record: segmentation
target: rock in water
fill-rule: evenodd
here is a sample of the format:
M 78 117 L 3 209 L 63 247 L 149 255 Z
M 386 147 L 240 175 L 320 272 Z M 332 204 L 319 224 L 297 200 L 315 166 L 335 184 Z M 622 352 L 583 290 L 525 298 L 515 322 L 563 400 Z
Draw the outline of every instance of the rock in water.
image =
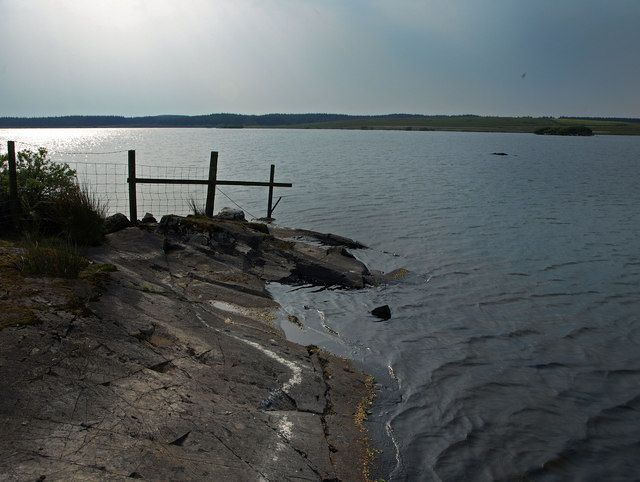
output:
M 113 215 L 106 218 L 104 223 L 105 233 L 108 234 L 119 231 L 126 228 L 132 226 L 129 220 L 123 213 L 117 213 Z
M 153 214 L 147 212 L 141 220 L 141 222 L 146 224 L 153 223 L 157 223 L 157 221 Z
M 371 310 L 371 314 L 382 319 L 383 320 L 387 320 L 391 318 L 391 311 L 389 306 L 388 305 L 384 305 Z
M 239 209 L 224 207 L 216 216 L 216 218 L 221 219 L 228 220 L 245 221 L 245 215 L 243 211 Z

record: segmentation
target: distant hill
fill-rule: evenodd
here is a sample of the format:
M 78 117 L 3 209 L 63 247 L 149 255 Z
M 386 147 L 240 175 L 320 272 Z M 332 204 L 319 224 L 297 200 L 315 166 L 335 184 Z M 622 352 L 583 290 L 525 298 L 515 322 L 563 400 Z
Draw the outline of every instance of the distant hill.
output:
M 430 131 L 434 130 L 486 132 L 517 132 L 528 133 L 545 128 L 569 127 L 579 125 L 586 126 L 596 134 L 640 135 L 640 118 L 558 117 L 503 117 L 470 115 L 454 115 L 450 116 L 409 114 L 363 115 L 354 115 L 323 113 L 289 114 L 278 113 L 259 115 L 250 115 L 227 113 L 212 114 L 191 116 L 181 115 L 165 115 L 136 117 L 114 116 L 70 116 L 48 117 L 0 117 L 0 128 L 43 128 L 122 127 L 154 127 L 265 128 L 351 129 L 404 130 Z

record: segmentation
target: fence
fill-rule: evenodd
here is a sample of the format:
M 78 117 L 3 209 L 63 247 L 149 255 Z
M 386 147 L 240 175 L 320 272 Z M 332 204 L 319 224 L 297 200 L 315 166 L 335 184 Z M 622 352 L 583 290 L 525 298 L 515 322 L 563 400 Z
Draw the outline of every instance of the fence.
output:
M 205 209 L 205 215 L 209 216 L 213 216 L 216 189 L 218 185 L 239 186 L 261 186 L 269 188 L 267 212 L 267 220 L 271 219 L 273 210 L 273 191 L 274 187 L 292 187 L 292 183 L 277 183 L 274 181 L 275 173 L 275 165 L 271 164 L 270 171 L 270 178 L 268 182 L 252 181 L 242 181 L 220 180 L 217 177 L 218 152 L 214 151 L 211 152 L 208 176 L 206 179 L 151 178 L 139 177 L 136 176 L 136 151 L 131 149 L 128 153 L 128 176 L 127 181 L 129 185 L 129 204 L 130 218 L 132 221 L 138 219 L 137 212 L 137 184 L 173 184 L 196 185 L 207 185 L 207 191 Z
M 108 153 L 95 152 L 67 153 L 87 155 L 128 153 L 128 163 L 100 162 L 64 162 L 76 171 L 76 178 L 81 185 L 88 187 L 90 193 L 102 201 L 102 205 L 107 205 L 109 213 L 128 211 L 130 218 L 136 220 L 141 209 L 145 209 L 155 214 L 183 214 L 189 211 L 191 206 L 201 206 L 201 210 L 211 217 L 214 211 L 216 192 L 253 217 L 257 217 L 241 206 L 218 186 L 268 187 L 266 218 L 271 218 L 280 198 L 273 204 L 274 188 L 292 187 L 291 183 L 275 182 L 275 165 L 271 165 L 269 181 L 240 181 L 218 179 L 218 152 L 212 151 L 208 169 L 204 166 L 155 166 L 136 163 L 136 151 L 112 151 Z M 16 144 L 10 140 L 7 144 L 9 177 L 11 181 L 8 203 L 11 207 L 12 216 L 17 216 L 20 206 L 15 170 L 16 166 Z

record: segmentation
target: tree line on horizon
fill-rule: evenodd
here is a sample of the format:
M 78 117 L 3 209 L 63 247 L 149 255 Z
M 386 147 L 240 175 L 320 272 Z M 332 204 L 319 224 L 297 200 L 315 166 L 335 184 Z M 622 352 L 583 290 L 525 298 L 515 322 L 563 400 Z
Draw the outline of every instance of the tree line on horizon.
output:
M 47 127 L 51 128 L 72 127 L 230 127 L 270 127 L 289 126 L 324 123 L 329 122 L 363 120 L 361 121 L 410 119 L 436 119 L 477 118 L 486 117 L 472 114 L 450 115 L 431 115 L 399 113 L 395 114 L 373 115 L 358 115 L 322 113 L 289 114 L 279 113 L 256 115 L 225 113 L 202 115 L 163 115 L 130 117 L 113 115 L 79 115 L 36 117 L 0 117 L 0 128 L 30 128 Z
M 316 113 L 302 114 L 287 114 L 279 113 L 259 115 L 251 115 L 227 113 L 201 115 L 163 115 L 130 117 L 111 115 L 80 115 L 37 117 L 0 117 L 0 127 L 90 127 L 241 127 L 250 126 L 271 127 L 289 125 L 297 125 L 360 119 L 364 120 L 386 118 L 417 118 L 426 116 L 414 114 L 362 115 Z
M 276 113 L 258 115 L 227 113 L 217 113 L 202 115 L 162 115 L 129 117 L 113 115 L 78 115 L 35 117 L 0 117 L 0 128 L 56 128 L 109 127 L 204 127 L 223 128 L 320 126 L 324 124 L 361 121 L 364 127 L 369 123 L 380 123 L 385 120 L 395 124 L 404 120 L 429 122 L 441 120 L 446 121 L 476 122 L 484 119 L 492 123 L 517 119 L 521 121 L 526 120 L 545 121 L 568 120 L 580 120 L 622 122 L 636 124 L 640 123 L 640 118 L 596 117 L 576 117 L 562 116 L 558 118 L 547 116 L 536 117 L 528 116 L 511 117 L 483 116 L 472 114 L 448 115 L 431 115 L 402 113 L 378 115 L 358 115 L 327 113 L 306 113 L 298 114 Z

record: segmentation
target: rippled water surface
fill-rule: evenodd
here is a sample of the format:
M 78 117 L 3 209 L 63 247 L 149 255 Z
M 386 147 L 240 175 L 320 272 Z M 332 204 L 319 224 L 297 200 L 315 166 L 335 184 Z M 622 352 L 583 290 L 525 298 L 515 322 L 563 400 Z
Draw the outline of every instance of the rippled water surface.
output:
M 0 130 L 0 137 L 49 146 L 55 159 L 126 165 L 126 154 L 72 155 L 60 153 L 136 149 L 140 164 L 207 167 L 209 150 L 220 150 L 219 178 L 266 180 L 270 161 L 277 165 L 277 178 L 294 183 L 294 188 L 276 193 L 285 196 L 274 214 L 280 224 L 334 232 L 361 240 L 373 248 L 356 254 L 374 268 L 387 270 L 402 266 L 412 271 L 403 281 L 358 292 L 297 290 L 275 284 L 270 288 L 284 308 L 282 326 L 290 337 L 304 343 L 315 343 L 353 358 L 377 377 L 379 396 L 370 418 L 372 433 L 384 450 L 378 475 L 395 480 L 488 480 L 518 478 L 550 480 L 635 480 L 640 471 L 640 138 L 600 136 L 589 138 L 539 137 L 535 135 L 416 132 L 178 129 L 108 129 L 100 130 Z M 253 214 L 264 216 L 267 193 L 259 189 L 228 188 L 225 193 Z M 390 304 L 393 317 L 379 323 L 367 313 L 380 304 Z M 286 313 L 297 315 L 305 324 L 304 330 L 286 321 Z M 218 195 L 218 207 L 229 203 Z M 497 151 L 508 152 L 508 156 L 490 155 Z

